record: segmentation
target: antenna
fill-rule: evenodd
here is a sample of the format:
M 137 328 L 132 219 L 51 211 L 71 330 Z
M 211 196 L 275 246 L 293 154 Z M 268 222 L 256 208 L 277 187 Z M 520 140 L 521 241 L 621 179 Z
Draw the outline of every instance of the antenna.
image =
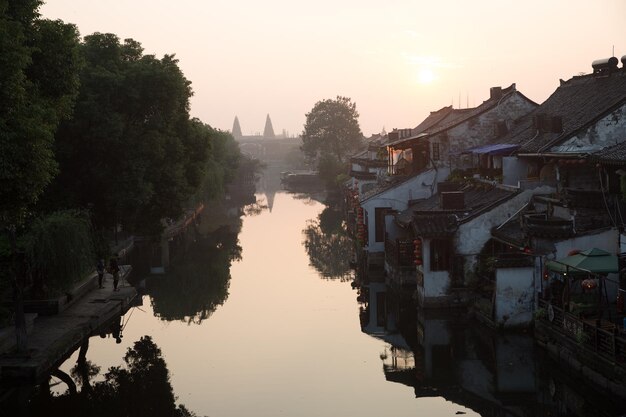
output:
M 466 108 L 469 108 L 469 92 L 467 92 L 466 103 Z
M 612 51 L 612 56 L 615 57 L 615 48 L 613 44 Z
M 461 106 L 461 93 L 459 90 L 459 99 L 458 103 L 459 105 L 459 109 L 463 108 Z

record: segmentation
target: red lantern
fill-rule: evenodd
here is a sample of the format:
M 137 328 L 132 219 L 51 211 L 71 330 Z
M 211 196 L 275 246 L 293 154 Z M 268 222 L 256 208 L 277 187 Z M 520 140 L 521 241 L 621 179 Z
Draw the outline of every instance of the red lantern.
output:
M 589 291 L 594 289 L 597 287 L 597 283 L 596 280 L 592 279 L 586 279 L 581 282 L 582 289 Z
M 421 239 L 416 239 L 413 241 L 414 247 L 414 253 L 415 257 L 414 264 L 420 266 L 418 265 L 422 265 L 423 261 L 422 256 L 422 243 Z

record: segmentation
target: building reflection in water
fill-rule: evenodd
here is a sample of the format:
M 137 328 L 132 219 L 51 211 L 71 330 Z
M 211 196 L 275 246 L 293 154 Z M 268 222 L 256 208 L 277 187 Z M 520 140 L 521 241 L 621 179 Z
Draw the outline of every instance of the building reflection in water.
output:
M 483 416 L 513 416 L 520 417 L 543 416 L 621 416 L 626 412 L 626 407 L 598 391 L 571 379 L 536 347 L 531 333 L 498 333 L 472 321 L 466 313 L 434 312 L 423 313 L 408 300 L 398 301 L 398 297 L 391 293 L 383 282 L 374 282 L 357 287 L 361 309 L 360 318 L 362 331 L 388 343 L 380 354 L 385 378 L 389 381 L 413 387 L 417 398 L 428 397 L 440 397 L 473 410 Z

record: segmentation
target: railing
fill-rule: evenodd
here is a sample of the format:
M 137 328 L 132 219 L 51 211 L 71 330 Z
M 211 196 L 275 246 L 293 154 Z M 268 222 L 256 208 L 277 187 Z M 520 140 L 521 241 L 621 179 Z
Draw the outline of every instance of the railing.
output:
M 546 313 L 540 319 L 550 324 L 551 328 L 557 330 L 572 340 L 594 351 L 604 357 L 616 362 L 626 364 L 626 336 L 620 335 L 618 327 L 613 323 L 597 320 L 582 320 L 558 307 L 555 306 L 544 300 L 539 300 L 539 307 L 544 309 Z
M 385 242 L 385 255 L 388 262 L 391 266 L 400 270 L 409 269 L 414 270 L 415 266 L 413 262 L 414 258 L 414 249 L 412 240 L 402 239 L 397 239 L 393 240 L 386 237 Z

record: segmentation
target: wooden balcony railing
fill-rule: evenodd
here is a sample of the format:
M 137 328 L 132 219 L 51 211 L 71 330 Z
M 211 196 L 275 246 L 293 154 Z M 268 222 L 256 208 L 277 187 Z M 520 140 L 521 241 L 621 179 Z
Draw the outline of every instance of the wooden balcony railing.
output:
M 407 269 L 414 270 L 415 266 L 414 262 L 414 249 L 412 240 L 406 239 L 397 239 L 393 240 L 386 237 L 385 242 L 385 254 L 387 262 L 393 267 L 399 270 Z
M 546 314 L 538 319 L 549 324 L 551 328 L 563 334 L 574 341 L 594 351 L 600 355 L 624 366 L 626 365 L 626 336 L 619 328 L 616 324 L 606 321 L 586 320 L 580 319 L 558 307 L 554 306 L 544 300 L 539 300 L 539 307 L 545 310 Z

